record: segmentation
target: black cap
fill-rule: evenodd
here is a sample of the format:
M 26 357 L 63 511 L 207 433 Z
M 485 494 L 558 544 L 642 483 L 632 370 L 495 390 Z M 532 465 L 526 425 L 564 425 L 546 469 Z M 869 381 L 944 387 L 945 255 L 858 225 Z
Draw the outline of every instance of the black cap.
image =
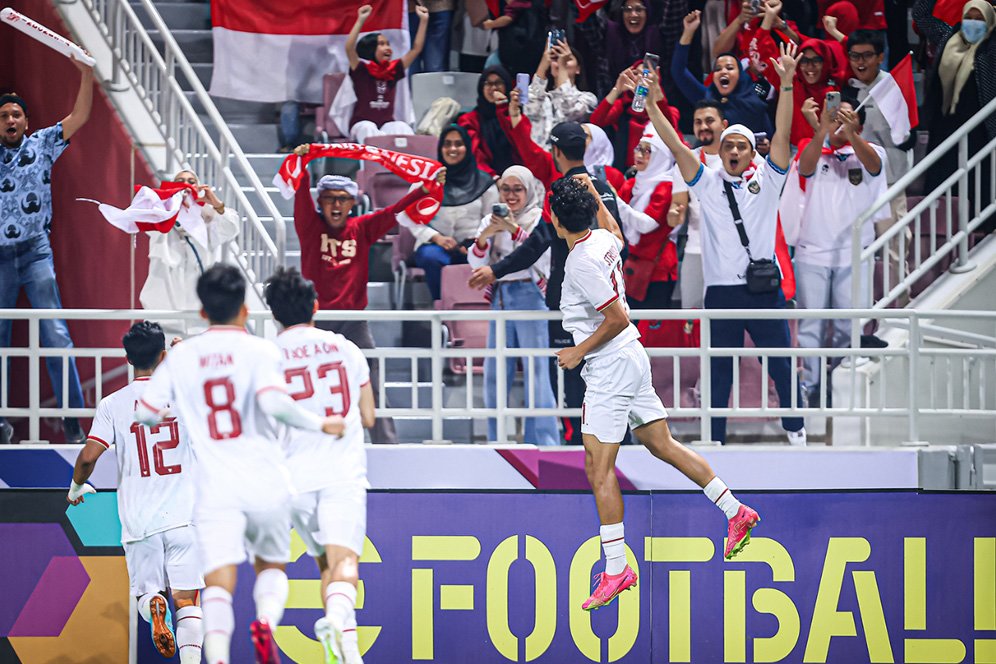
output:
M 19 105 L 26 117 L 28 113 L 27 107 L 23 99 L 15 93 L 6 93 L 0 96 L 0 106 L 12 103 Z
M 573 151 L 584 150 L 587 140 L 587 136 L 582 126 L 576 122 L 570 121 L 560 123 L 555 126 L 551 132 L 551 142 L 563 150 Z

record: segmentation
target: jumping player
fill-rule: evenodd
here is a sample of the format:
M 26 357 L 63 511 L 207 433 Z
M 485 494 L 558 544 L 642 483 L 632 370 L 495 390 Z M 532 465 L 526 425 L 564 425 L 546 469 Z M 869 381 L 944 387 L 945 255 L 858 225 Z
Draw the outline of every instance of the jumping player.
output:
M 282 366 L 291 396 L 313 414 L 344 416 L 347 432 L 342 439 L 331 444 L 322 434 L 290 429 L 284 437 L 284 448 L 297 496 L 293 499 L 292 522 L 318 565 L 321 575 L 321 595 L 326 614 L 315 624 L 316 634 L 324 646 L 327 663 L 362 664 L 357 638 L 355 613 L 358 579 L 358 564 L 365 540 L 367 479 L 363 429 L 374 426 L 375 406 L 368 365 L 360 349 L 342 335 L 316 328 L 312 319 L 318 308 L 316 288 L 295 269 L 279 268 L 265 284 L 265 298 L 282 330 L 276 340 L 282 355 Z
M 158 323 L 143 321 L 133 325 L 122 339 L 128 362 L 134 367 L 134 382 L 100 400 L 86 444 L 77 459 L 67 500 L 74 506 L 84 502 L 84 495 L 95 491 L 87 482 L 101 454 L 115 444 L 118 469 L 118 509 L 122 530 L 122 541 L 132 594 L 138 598 L 138 610 L 143 619 L 151 624 L 152 638 L 158 653 L 171 659 L 178 649 L 181 664 L 200 663 L 203 632 L 201 607 L 197 605 L 198 592 L 204 585 L 192 521 L 194 494 L 191 475 L 192 455 L 185 428 L 175 418 L 169 418 L 150 428 L 134 423 L 135 405 L 142 397 L 151 375 L 166 356 L 164 333 Z M 171 591 L 177 611 L 175 635 L 165 590 Z
M 188 427 L 198 466 L 194 517 L 207 584 L 202 597 L 205 624 L 204 655 L 208 664 L 227 664 L 234 625 L 232 602 L 237 566 L 247 559 L 247 549 L 253 554 L 257 576 L 254 589 L 257 619 L 251 624 L 257 663 L 270 664 L 281 660 L 271 631 L 279 624 L 288 595 L 288 581 L 285 571 L 290 552 L 290 481 L 272 417 L 287 425 L 338 436 L 346 430 L 342 416 L 320 417 L 297 406 L 286 392 L 276 345 L 246 333 L 245 280 L 235 266 L 215 264 L 198 279 L 197 292 L 203 308 L 201 313 L 210 323 L 208 330 L 176 347 L 154 373 L 135 411 L 136 420 L 147 425 L 158 424 L 171 409 Z
M 670 464 L 698 485 L 729 519 L 725 558 L 733 558 L 748 542 L 751 529 L 761 520 L 755 511 L 739 502 L 701 456 L 673 439 L 666 421 L 667 413 L 652 385 L 650 362 L 628 313 L 620 254 L 623 245 L 615 235 L 603 229 L 590 230 L 598 203 L 583 183 L 566 177 L 553 184 L 550 201 L 555 232 L 570 245 L 560 305 L 564 318 L 564 328 L 572 333 L 576 345 L 557 352 L 559 365 L 567 371 L 586 361 L 583 373 L 586 387 L 581 426 L 588 479 L 594 495 L 601 524 L 600 535 L 606 560 L 605 573 L 599 574 L 593 594 L 581 605 L 584 610 L 598 609 L 638 582 L 635 572 L 626 564 L 623 520 L 624 504 L 615 473 L 615 460 L 628 424 L 636 437 L 654 456 Z

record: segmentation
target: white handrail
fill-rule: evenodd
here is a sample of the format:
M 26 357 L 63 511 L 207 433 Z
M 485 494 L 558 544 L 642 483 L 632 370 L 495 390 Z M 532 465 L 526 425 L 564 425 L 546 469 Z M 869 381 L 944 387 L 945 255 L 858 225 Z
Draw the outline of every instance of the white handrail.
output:
M 996 372 L 996 351 L 991 338 L 958 332 L 946 336 L 944 327 L 958 321 L 984 324 L 986 329 L 996 329 L 996 311 L 918 311 L 913 309 L 803 310 L 751 310 L 751 319 L 860 319 L 872 317 L 890 320 L 909 330 L 907 343 L 882 349 L 724 348 L 710 348 L 710 320 L 743 319 L 745 310 L 728 310 L 665 310 L 632 312 L 634 319 L 701 320 L 701 346 L 684 348 L 647 348 L 650 357 L 675 359 L 662 379 L 672 379 L 676 403 L 666 404 L 673 419 L 699 418 L 699 440 L 711 440 L 711 417 L 767 418 L 787 416 L 852 417 L 870 423 L 889 417 L 906 419 L 905 440 L 918 441 L 922 416 L 968 418 L 996 424 L 996 390 L 991 389 Z M 463 386 L 445 380 L 444 367 L 452 359 L 462 359 L 471 367 L 474 359 L 494 357 L 500 367 L 506 358 L 553 357 L 550 348 L 505 348 L 503 335 L 497 334 L 495 349 L 444 346 L 442 328 L 453 321 L 497 321 L 496 330 L 504 330 L 503 320 L 559 320 L 559 312 L 531 311 L 462 311 L 363 311 L 319 312 L 317 320 L 416 321 L 431 323 L 432 339 L 430 347 L 384 347 L 363 351 L 368 358 L 381 364 L 380 397 L 385 398 L 388 383 L 387 362 L 396 370 L 410 367 L 411 407 L 381 409 L 385 416 L 431 419 L 432 440 L 443 440 L 445 420 L 497 417 L 499 442 L 508 440 L 505 417 L 555 416 L 576 418 L 581 412 L 563 405 L 561 372 L 554 387 L 555 408 L 510 407 L 508 387 L 496 390 L 496 408 L 476 407 L 481 394 L 469 374 Z M 99 374 L 103 362 L 121 363 L 122 348 L 42 348 L 40 340 L 40 320 L 56 318 L 81 321 L 76 326 L 99 320 L 198 319 L 197 312 L 130 310 L 52 310 L 14 309 L 0 311 L 0 319 L 27 320 L 29 342 L 27 348 L 0 348 L 0 417 L 28 417 L 31 440 L 38 440 L 42 417 L 92 417 L 93 408 L 43 408 L 40 393 L 41 359 L 93 358 Z M 801 358 L 819 357 L 822 374 L 832 362 L 850 359 L 850 367 L 834 371 L 833 405 L 824 380 L 815 408 L 797 401 Z M 771 358 L 791 357 L 792 403 L 776 406 L 768 400 L 767 365 Z M 713 358 L 734 358 L 734 388 L 730 407 L 712 406 L 709 364 Z M 12 356 L 29 359 L 27 408 L 11 408 L 4 369 Z M 700 399 L 697 405 L 682 405 L 680 394 L 685 369 L 697 376 Z M 761 364 L 760 385 L 741 381 L 739 373 L 742 358 Z M 419 362 L 429 364 L 432 392 L 426 397 L 419 393 Z M 748 408 L 741 404 L 740 390 L 752 386 L 760 390 L 761 405 Z M 857 370 L 858 359 L 877 362 L 883 368 L 872 376 Z M 261 310 L 249 315 L 257 331 L 272 317 Z M 959 343 L 935 347 L 932 340 L 939 334 Z M 467 393 L 446 399 L 445 390 L 463 390 Z M 64 381 L 62 403 L 66 403 L 68 382 Z M 98 381 L 96 397 L 107 392 Z M 522 364 L 529 372 L 534 363 L 526 361 Z M 681 358 L 692 362 L 683 369 Z M 961 387 L 954 391 L 955 379 Z
M 284 264 L 286 245 L 286 224 L 220 113 L 152 2 L 148 0 L 139 0 L 163 40 L 164 57 L 158 49 L 127 0 L 81 0 L 106 42 L 113 56 L 114 79 L 122 74 L 142 99 L 166 145 L 166 171 L 174 167 L 194 169 L 203 181 L 214 185 L 226 206 L 234 208 L 243 222 L 233 257 L 259 295 L 261 283 L 279 265 Z M 184 75 L 219 137 L 220 145 L 215 142 L 176 79 L 178 71 Z M 272 221 L 275 237 L 271 237 L 238 180 L 245 179 Z

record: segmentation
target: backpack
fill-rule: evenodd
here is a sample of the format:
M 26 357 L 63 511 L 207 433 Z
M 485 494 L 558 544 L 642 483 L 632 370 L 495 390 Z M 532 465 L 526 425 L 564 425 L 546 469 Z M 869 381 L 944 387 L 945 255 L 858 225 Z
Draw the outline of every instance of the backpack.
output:
M 443 128 L 455 121 L 461 110 L 460 104 L 454 99 L 447 97 L 440 97 L 435 100 L 419 121 L 416 130 L 416 134 L 439 136 Z

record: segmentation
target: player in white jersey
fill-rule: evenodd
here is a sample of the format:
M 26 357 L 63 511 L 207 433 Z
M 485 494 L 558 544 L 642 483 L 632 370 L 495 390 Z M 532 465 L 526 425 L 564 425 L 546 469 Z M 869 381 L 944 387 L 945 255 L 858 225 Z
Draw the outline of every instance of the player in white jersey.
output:
M 365 538 L 367 476 L 363 429 L 374 426 L 375 404 L 367 362 L 359 348 L 343 336 L 316 328 L 312 319 L 317 307 L 316 291 L 311 281 L 304 279 L 298 270 L 280 268 L 266 281 L 265 298 L 282 330 L 276 341 L 281 351 L 283 372 L 292 397 L 311 412 L 344 416 L 347 434 L 333 444 L 320 434 L 299 430 L 288 430 L 284 437 L 284 447 L 297 495 L 293 499 L 292 522 L 321 570 L 321 595 L 326 615 L 315 624 L 316 633 L 325 648 L 326 662 L 362 664 L 356 633 L 355 605 L 358 582 L 358 564 Z
M 727 559 L 736 554 L 749 539 L 750 528 L 759 520 L 754 510 L 740 504 L 702 457 L 674 440 L 666 423 L 667 412 L 653 388 L 649 359 L 639 340 L 639 333 L 629 319 L 620 254 L 623 244 L 615 235 L 603 229 L 589 230 L 599 205 L 584 184 L 566 177 L 553 184 L 550 202 L 556 232 L 571 248 L 566 262 L 560 309 L 564 316 L 564 329 L 572 333 L 576 345 L 557 352 L 559 365 L 567 371 L 585 360 L 584 376 L 586 387 L 581 426 L 586 455 L 586 470 L 601 522 L 600 535 L 607 564 L 591 597 L 581 607 L 586 610 L 597 609 L 637 583 L 636 573 L 626 564 L 623 520 L 624 506 L 614 468 L 619 445 L 630 425 L 635 436 L 653 455 L 670 464 L 705 490 L 706 495 L 729 517 Z
M 131 594 L 137 597 L 139 614 L 150 624 L 155 647 L 164 657 L 172 658 L 178 649 L 181 664 L 195 664 L 201 661 L 202 612 L 197 603 L 197 593 L 204 585 L 192 522 L 193 503 L 192 468 L 193 458 L 185 428 L 175 419 L 171 418 L 154 427 L 146 427 L 134 422 L 135 409 L 153 372 L 166 355 L 164 334 L 159 324 L 143 321 L 133 325 L 122 340 L 128 362 L 134 367 L 135 381 L 100 400 L 86 444 L 77 459 L 67 500 L 74 505 L 82 504 L 85 494 L 95 492 L 87 483 L 101 454 L 114 443 L 118 468 L 117 501 Z M 176 633 L 165 594 L 170 589 L 177 610 Z
M 232 604 L 237 566 L 246 560 L 247 546 L 253 555 L 257 577 L 253 592 L 257 617 L 251 628 L 258 663 L 280 662 L 272 631 L 279 623 L 289 591 L 285 568 L 290 552 L 290 483 L 273 418 L 294 427 L 340 436 L 346 428 L 341 416 L 320 417 L 297 406 L 286 390 L 275 345 L 246 333 L 245 280 L 235 266 L 217 264 L 198 279 L 197 290 L 209 329 L 174 348 L 152 376 L 134 416 L 145 425 L 156 424 L 171 411 L 187 426 L 197 461 L 195 519 L 206 584 L 202 599 L 205 625 L 204 654 L 208 664 L 227 664 L 234 623 Z

